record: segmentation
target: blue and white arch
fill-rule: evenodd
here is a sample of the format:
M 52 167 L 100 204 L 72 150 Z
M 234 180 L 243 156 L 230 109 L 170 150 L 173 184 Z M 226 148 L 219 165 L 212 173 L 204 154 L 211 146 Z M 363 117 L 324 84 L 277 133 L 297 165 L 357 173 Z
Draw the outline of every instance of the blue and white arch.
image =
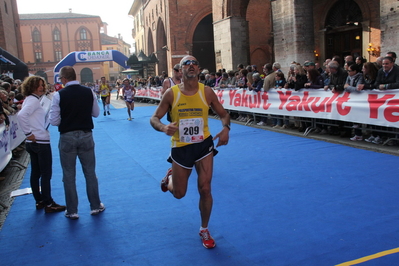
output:
M 62 67 L 67 66 L 72 66 L 78 63 L 96 62 L 113 61 L 117 63 L 126 69 L 128 68 L 127 63 L 126 65 L 128 59 L 125 55 L 120 52 L 116 50 L 105 50 L 101 51 L 76 51 L 70 53 L 66 56 L 55 66 L 54 71 L 54 83 L 59 83 L 60 81 L 59 76 L 59 72 Z

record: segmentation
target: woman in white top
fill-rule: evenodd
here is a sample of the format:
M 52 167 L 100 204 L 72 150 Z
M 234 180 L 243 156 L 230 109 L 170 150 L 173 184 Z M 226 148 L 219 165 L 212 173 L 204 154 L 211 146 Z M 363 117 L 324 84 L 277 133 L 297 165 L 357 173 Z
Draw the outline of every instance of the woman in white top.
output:
M 67 207 L 56 204 L 51 195 L 52 160 L 52 155 L 50 143 L 50 135 L 46 127 L 46 120 L 47 112 L 43 108 L 40 103 L 41 96 L 45 94 L 46 90 L 45 85 L 45 81 L 42 77 L 36 76 L 31 76 L 24 81 L 22 85 L 22 94 L 26 97 L 22 105 L 22 109 L 18 113 L 18 121 L 20 126 L 26 137 L 26 151 L 30 154 L 31 164 L 31 169 L 30 182 L 33 195 L 36 202 L 36 209 L 39 210 L 44 208 L 46 213 L 59 212 L 64 211 Z

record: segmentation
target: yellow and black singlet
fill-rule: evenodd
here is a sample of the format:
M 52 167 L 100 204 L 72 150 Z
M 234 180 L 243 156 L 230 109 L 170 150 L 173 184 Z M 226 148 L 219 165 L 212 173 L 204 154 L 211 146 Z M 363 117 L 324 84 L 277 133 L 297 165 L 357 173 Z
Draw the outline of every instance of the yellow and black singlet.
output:
M 101 84 L 100 87 L 100 93 L 101 97 L 106 97 L 110 95 L 110 90 L 108 85 L 106 84 Z
M 172 122 L 176 122 L 179 128 L 172 137 L 171 140 L 172 147 L 181 147 L 187 145 L 201 142 L 211 135 L 208 126 L 208 116 L 209 106 L 206 100 L 204 86 L 205 85 L 199 82 L 199 89 L 193 96 L 189 96 L 182 93 L 178 85 L 171 87 L 174 98 L 170 114 L 171 114 Z

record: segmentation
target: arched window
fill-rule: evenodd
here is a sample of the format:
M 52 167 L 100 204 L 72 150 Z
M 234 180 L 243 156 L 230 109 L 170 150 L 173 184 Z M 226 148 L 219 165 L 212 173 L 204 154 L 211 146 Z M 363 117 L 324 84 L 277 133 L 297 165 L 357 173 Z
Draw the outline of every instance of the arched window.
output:
M 80 32 L 80 40 L 87 40 L 87 33 L 86 29 L 81 29 Z
M 56 41 L 60 41 L 61 37 L 60 32 L 58 29 L 54 29 L 53 34 L 53 40 Z
M 41 42 L 41 36 L 40 32 L 36 29 L 32 32 L 32 38 L 33 42 Z
M 92 84 L 93 80 L 93 73 L 91 69 L 89 68 L 83 68 L 80 73 L 81 75 L 81 83 L 86 83 L 91 82 Z
M 43 71 L 38 71 L 34 74 L 37 76 L 43 77 L 47 83 L 48 78 L 46 73 Z

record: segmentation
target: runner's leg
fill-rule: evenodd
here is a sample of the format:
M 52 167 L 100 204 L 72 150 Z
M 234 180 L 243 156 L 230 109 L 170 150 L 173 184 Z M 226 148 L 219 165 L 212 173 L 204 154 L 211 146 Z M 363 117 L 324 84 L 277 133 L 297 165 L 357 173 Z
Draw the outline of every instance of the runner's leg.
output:
M 201 226 L 207 229 L 210 218 L 213 204 L 213 198 L 211 192 L 211 184 L 213 168 L 213 152 L 200 161 L 196 162 L 195 166 L 198 176 L 198 190 L 200 195 L 199 206 L 200 211 L 201 215 Z

